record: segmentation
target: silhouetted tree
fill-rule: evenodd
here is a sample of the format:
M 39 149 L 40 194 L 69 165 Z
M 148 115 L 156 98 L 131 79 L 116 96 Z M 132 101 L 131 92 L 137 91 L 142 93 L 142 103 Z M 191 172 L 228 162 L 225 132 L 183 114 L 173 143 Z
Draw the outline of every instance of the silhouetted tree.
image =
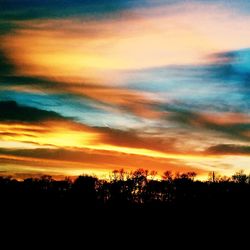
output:
M 249 178 L 244 172 L 245 171 L 241 170 L 237 172 L 232 176 L 232 179 L 234 182 L 244 184 L 248 182 Z
M 97 193 L 96 188 L 97 178 L 92 176 L 84 175 L 82 175 L 75 179 L 74 183 L 72 184 L 72 188 L 71 190 L 74 196 L 74 197 L 78 203 L 80 202 L 86 207 L 92 206 L 95 205 L 96 201 Z
M 170 171 L 166 171 L 161 179 L 157 179 L 157 172 L 140 169 L 128 172 L 121 169 L 112 171 L 109 180 L 98 179 L 93 176 L 84 175 L 77 177 L 73 182 L 69 177 L 62 180 L 54 180 L 51 176 L 45 175 L 35 178 L 28 178 L 19 181 L 9 176 L 0 176 L 0 197 L 1 207 L 6 206 L 20 207 L 25 206 L 31 208 L 35 206 L 41 208 L 45 208 L 50 209 L 54 206 L 61 207 L 73 207 L 77 209 L 92 208 L 132 208 L 136 207 L 141 208 L 165 208 L 163 209 L 196 207 L 207 208 L 222 208 L 234 207 L 249 208 L 250 198 L 250 181 L 249 176 L 242 171 L 236 172 L 231 178 L 213 174 L 213 178 L 203 182 L 195 179 L 196 173 L 192 172 L 180 173 L 173 173 Z

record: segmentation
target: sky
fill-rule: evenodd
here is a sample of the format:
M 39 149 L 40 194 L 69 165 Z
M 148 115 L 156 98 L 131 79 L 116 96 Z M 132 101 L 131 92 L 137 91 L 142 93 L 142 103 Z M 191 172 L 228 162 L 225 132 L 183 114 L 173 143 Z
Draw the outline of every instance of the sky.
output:
M 160 176 L 167 170 L 175 172 L 195 171 L 201 179 L 213 171 L 222 175 L 230 175 L 241 169 L 249 174 L 250 170 L 250 6 L 249 0 L 174 0 L 120 0 L 112 1 L 90 0 L 0 0 L 0 175 L 11 175 L 17 178 L 23 178 L 48 174 L 58 178 L 83 174 L 94 174 L 101 177 L 106 176 L 113 170 L 122 168 L 129 171 L 140 168 L 157 171 Z

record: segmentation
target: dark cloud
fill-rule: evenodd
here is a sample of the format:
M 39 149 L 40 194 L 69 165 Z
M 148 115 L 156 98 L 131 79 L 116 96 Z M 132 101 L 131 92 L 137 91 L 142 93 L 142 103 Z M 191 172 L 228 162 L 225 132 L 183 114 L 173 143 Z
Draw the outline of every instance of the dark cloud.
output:
M 193 110 L 197 111 L 201 110 L 223 112 L 243 112 L 248 113 L 250 106 L 250 49 L 246 48 L 240 50 L 228 51 L 215 54 L 209 55 L 207 59 L 207 63 L 202 65 L 175 65 L 171 66 L 145 69 L 133 71 L 129 71 L 129 81 L 127 84 L 128 88 L 135 90 L 152 92 L 158 94 L 163 95 L 166 100 L 170 99 L 172 103 L 174 102 L 181 106 L 183 110 Z
M 229 51 L 218 53 L 211 55 L 211 58 L 216 62 L 205 68 L 208 74 L 211 80 L 218 81 L 218 80 L 227 82 L 229 84 L 236 84 L 240 88 L 244 87 L 244 90 L 250 90 L 250 65 L 249 67 L 250 61 L 250 48 L 247 48 L 239 50 Z
M 11 136 L 12 137 L 19 136 L 21 135 L 17 133 L 7 132 L 0 132 L 0 137 L 3 136 Z M 22 136 L 33 137 L 33 138 L 37 136 L 35 136 L 30 134 L 24 133 L 22 133 Z
M 178 4 L 185 3 L 186 5 L 187 0 L 159 0 L 155 1 L 141 0 L 140 1 L 128 0 L 104 1 L 105 0 L 61 0 L 1 0 L 1 19 L 9 19 L 22 20 L 42 18 L 57 18 L 77 16 L 81 16 L 99 18 L 106 17 L 112 14 L 113 15 L 118 12 L 137 7 L 148 7 L 146 8 L 161 6 L 172 6 Z M 231 8 L 235 11 L 239 11 L 245 13 L 249 13 L 250 7 L 249 1 L 245 0 L 232 1 L 220 0 L 195 0 L 198 2 L 205 4 L 217 4 Z
M 65 84 L 55 80 L 51 80 L 40 77 L 24 76 L 17 75 L 14 70 L 15 66 L 9 63 L 6 65 L 5 63 L 5 71 L 3 68 L 3 70 L 5 74 L 1 76 L 0 77 L 0 81 L 2 86 L 23 86 L 32 87 L 30 86 L 36 87 L 42 89 L 52 89 L 57 88 L 59 85 L 64 86 L 68 86 Z M 7 75 L 7 70 L 13 74 Z
M 236 154 L 249 155 L 250 153 L 250 146 L 246 146 L 230 144 L 220 144 L 218 145 L 212 146 L 208 148 L 205 152 L 211 154 Z
M 0 21 L 0 38 L 3 35 L 7 34 L 11 32 L 14 32 L 19 26 L 18 24 L 14 23 L 12 23 L 4 21 Z
M 1 19 L 26 20 L 30 19 L 47 18 L 61 18 L 66 17 L 79 16 L 99 18 L 108 16 L 111 13 L 115 13 L 122 10 L 129 8 L 135 5 L 134 1 L 126 0 L 107 1 L 99 0 L 73 0 L 75 1 L 67 0 L 2 0 L 1 3 Z
M 210 66 L 205 70 L 205 74 L 206 78 L 210 85 L 216 85 L 219 87 L 216 87 L 217 91 L 215 95 L 220 96 L 220 100 L 217 106 L 226 111 L 243 112 L 248 113 L 250 106 L 250 49 L 246 49 L 239 51 L 231 51 L 224 53 L 217 54 L 218 63 Z M 216 102 L 210 104 L 214 106 Z
M 136 148 L 141 148 L 160 151 L 164 152 L 168 152 L 177 153 L 176 144 L 177 139 L 175 138 L 168 137 L 164 136 L 153 136 L 150 134 L 143 133 L 143 131 L 133 130 L 125 130 L 127 131 L 122 130 L 104 127 L 97 127 L 98 131 L 102 134 L 102 140 L 107 144 L 119 146 L 123 147 Z
M 62 83 L 55 80 L 51 80 L 41 77 L 37 77 L 21 75 L 17 73 L 17 68 L 14 62 L 12 62 L 9 58 L 8 53 L 6 53 L 2 47 L 1 49 L 1 43 L 0 46 L 0 82 L 1 86 L 34 86 L 42 88 L 48 88 L 54 85 L 56 85 L 57 88 L 59 84 L 63 84 Z
M 9 122 L 39 122 L 51 120 L 64 120 L 68 118 L 66 118 L 55 112 L 39 109 L 27 106 L 23 106 L 19 105 L 14 101 L 4 101 L 0 102 L 0 121 Z
M 65 94 L 76 100 L 78 98 L 92 103 L 92 108 L 98 104 L 98 108 L 93 108 L 96 110 L 105 111 L 109 108 L 115 108 L 115 109 L 123 112 L 132 113 L 139 116 L 146 117 L 152 117 L 160 114 L 155 113 L 154 106 L 155 102 L 149 99 L 139 92 L 135 92 L 126 88 L 117 86 L 112 87 L 94 83 L 89 82 L 84 80 L 80 83 L 76 83 L 72 82 L 68 83 L 57 79 L 48 79 L 40 77 L 21 76 L 16 74 L 14 71 L 12 75 L 6 75 L 0 76 L 0 80 L 1 86 L 5 90 L 9 87 L 23 87 L 18 90 L 21 92 L 23 88 L 24 90 L 28 88 L 35 90 L 40 90 L 49 94 Z
M 5 76 L 5 78 L 12 75 L 15 70 L 15 65 L 10 61 L 6 55 L 3 50 L 2 51 L 0 47 L 0 83 L 2 83 L 2 80 Z
M 250 131 L 250 123 L 245 123 L 237 122 L 237 120 L 230 123 L 221 123 L 223 122 L 218 123 L 214 120 L 209 119 L 206 115 L 201 112 L 196 112 L 189 110 L 180 109 L 171 107 L 172 106 L 168 106 L 164 109 L 168 112 L 166 119 L 169 121 L 175 122 L 183 126 L 183 125 L 193 130 L 203 129 L 212 131 L 217 132 L 228 135 L 230 137 L 236 139 L 249 140 L 249 135 L 248 137 L 245 133 Z

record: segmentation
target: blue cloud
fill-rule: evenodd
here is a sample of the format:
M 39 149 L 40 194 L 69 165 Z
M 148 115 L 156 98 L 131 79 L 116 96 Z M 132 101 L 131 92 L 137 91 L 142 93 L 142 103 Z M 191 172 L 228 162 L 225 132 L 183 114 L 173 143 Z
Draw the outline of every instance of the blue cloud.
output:
M 138 71 L 126 72 L 128 79 L 123 85 L 131 89 L 141 90 L 155 93 L 166 99 L 166 102 L 171 101 L 179 106 L 197 111 L 199 110 L 216 111 L 249 112 L 250 104 L 250 49 L 240 49 L 242 50 L 224 52 L 213 55 L 214 63 L 207 65 L 179 66 L 171 66 Z
M 75 121 L 81 122 L 90 126 L 104 127 L 106 126 L 115 128 L 119 128 L 123 127 L 125 129 L 128 127 L 138 126 L 140 124 L 145 123 L 145 121 L 141 121 L 139 117 L 131 114 L 124 114 L 122 115 L 117 112 L 107 111 L 103 110 L 102 108 L 98 108 L 97 103 L 88 99 L 70 94 L 44 94 L 46 93 L 39 94 L 23 92 L 11 91 L 0 91 L 0 101 L 14 101 L 20 104 L 26 106 L 31 106 L 38 109 L 43 109 L 47 111 L 55 112 L 65 117 L 72 117 Z
M 157 0 L 153 1 L 149 0 L 139 0 L 141 1 L 125 0 L 108 1 L 98 0 L 26 0 L 1 0 L 1 15 L 0 19 L 10 19 L 23 20 L 41 18 L 58 18 L 74 16 L 81 16 L 99 18 L 108 16 L 124 10 L 140 7 L 147 8 L 163 6 L 170 6 L 183 3 L 189 3 L 193 1 L 181 0 Z M 230 1 L 226 0 L 195 0 L 194 3 L 209 4 L 219 4 L 238 12 L 249 14 L 250 6 L 250 2 L 247 0 Z
M 67 0 L 6 0 L 2 0 L 1 3 L 1 10 L 2 14 L 0 19 L 13 19 L 15 20 L 43 18 L 60 18 L 72 16 L 85 16 L 89 17 L 94 16 L 95 18 L 100 17 L 104 17 L 112 13 L 125 9 L 133 7 L 135 5 L 135 1 L 125 0 L 108 1 L 98 0 L 73 0 L 75 1 Z

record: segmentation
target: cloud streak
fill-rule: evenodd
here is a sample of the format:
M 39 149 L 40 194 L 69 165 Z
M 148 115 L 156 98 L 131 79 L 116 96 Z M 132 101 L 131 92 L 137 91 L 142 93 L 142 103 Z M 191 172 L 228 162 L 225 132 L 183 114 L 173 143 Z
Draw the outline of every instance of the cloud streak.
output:
M 249 155 L 250 153 L 250 146 L 243 145 L 225 144 L 220 144 L 218 145 L 212 146 L 207 149 L 206 152 L 211 154 L 226 155 Z
M 15 101 L 6 101 L 4 102 L 0 102 L 0 122 L 34 122 L 53 121 L 57 120 L 59 121 L 67 118 L 65 118 L 55 112 L 50 111 L 42 110 L 35 108 L 26 106 L 22 106 L 18 105 Z
M 250 60 L 250 36 L 248 30 L 250 25 L 249 4 L 242 0 L 229 3 L 223 0 L 213 1 L 160 1 L 118 1 L 107 3 L 98 0 L 90 1 L 59 1 L 10 0 L 3 1 L 0 22 L 0 123 L 1 163 L 5 169 L 0 171 L 20 173 L 35 171 L 39 174 L 47 171 L 48 165 L 50 173 L 58 174 L 77 173 L 81 170 L 99 169 L 100 164 L 105 171 L 123 163 L 125 168 L 145 167 L 155 167 L 161 171 L 165 168 L 178 169 L 196 169 L 202 173 L 216 169 L 225 174 L 246 166 L 249 161 L 248 151 L 250 132 L 249 98 Z

